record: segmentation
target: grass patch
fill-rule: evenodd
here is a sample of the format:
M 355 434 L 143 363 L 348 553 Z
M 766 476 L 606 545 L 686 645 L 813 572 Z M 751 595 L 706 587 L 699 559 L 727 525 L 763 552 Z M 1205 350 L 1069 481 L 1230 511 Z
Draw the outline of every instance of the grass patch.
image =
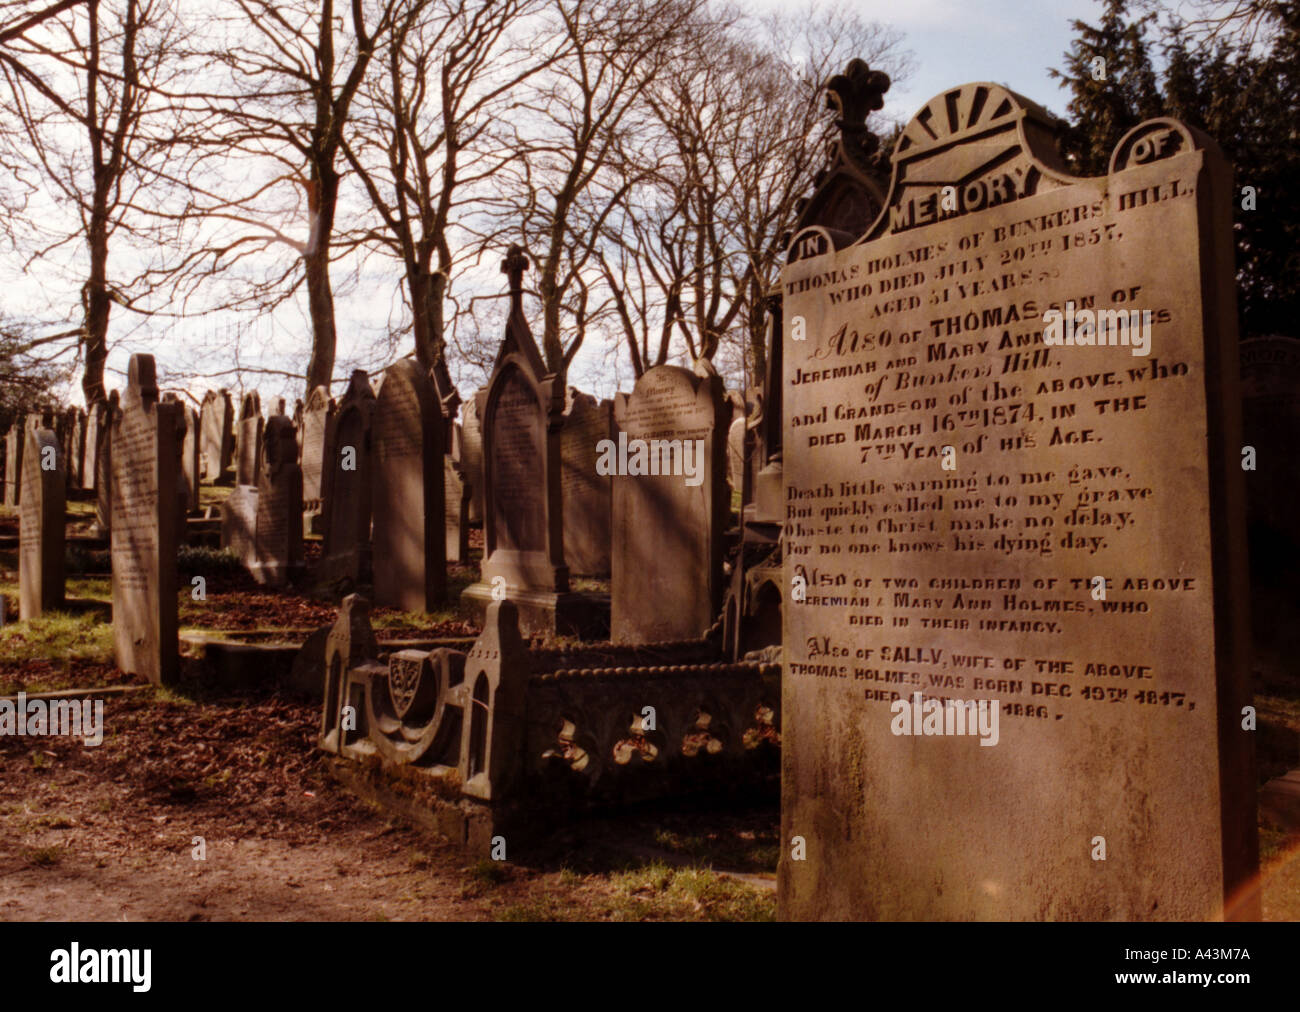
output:
M 748 885 L 703 867 L 673 868 L 657 862 L 638 869 L 613 875 L 609 881 L 613 891 L 607 911 L 609 918 L 615 920 L 637 920 L 772 921 L 776 915 L 775 895 L 761 892 Z
M 52 846 L 25 848 L 24 856 L 29 865 L 37 867 L 51 867 L 58 864 L 64 856 L 64 849 L 56 844 Z
M 80 660 L 98 663 L 111 663 L 113 655 L 112 627 L 93 614 L 72 615 L 64 612 L 52 612 L 30 620 L 0 628 L 0 656 L 6 663 L 13 664 L 56 658 L 67 661 Z
M 208 575 L 215 573 L 235 573 L 243 571 L 243 565 L 238 556 L 229 549 L 215 549 L 203 546 L 182 545 L 177 550 L 177 568 L 179 573 L 187 577 L 197 574 Z

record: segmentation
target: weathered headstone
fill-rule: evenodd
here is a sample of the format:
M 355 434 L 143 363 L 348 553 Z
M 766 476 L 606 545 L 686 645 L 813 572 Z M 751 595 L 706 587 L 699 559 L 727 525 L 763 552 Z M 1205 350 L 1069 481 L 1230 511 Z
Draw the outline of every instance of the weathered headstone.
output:
M 470 489 L 469 522 L 473 525 L 483 524 L 483 447 L 481 426 L 478 411 L 478 399 L 487 392 L 481 389 L 464 405 L 461 424 L 462 444 L 460 461 L 463 475 Z
M 262 449 L 264 422 L 261 412 L 259 394 L 255 391 L 244 395 L 241 405 L 236 442 L 236 485 L 255 485 L 257 481 Z
M 19 581 L 20 585 L 20 618 L 26 620 L 61 607 L 64 600 L 65 574 L 65 524 L 66 490 L 65 458 L 55 433 L 46 428 L 29 428 L 25 434 L 25 448 L 22 467 L 22 491 L 20 507 Z
M 297 578 L 303 565 L 302 520 L 302 479 L 297 457 L 296 437 L 291 419 L 281 414 L 267 420 L 264 436 L 262 457 L 258 474 L 254 543 L 255 562 L 249 569 L 259 584 L 280 585 Z
M 334 416 L 335 406 L 326 387 L 318 386 L 312 391 L 302 414 L 301 431 L 301 452 L 304 507 L 309 511 L 319 511 L 322 497 L 322 478 L 327 442 L 327 435 Z
M 69 488 L 76 489 L 82 488 L 82 474 L 84 447 L 87 420 L 84 412 L 79 407 L 70 407 L 65 414 L 66 440 L 63 445 L 64 449 L 65 469 Z
M 414 361 L 405 358 L 390 366 L 383 377 L 371 422 L 374 487 L 373 555 L 375 603 L 415 612 L 434 611 L 445 598 L 445 516 L 442 461 L 445 442 L 442 414 L 429 379 Z
M 258 512 L 258 486 L 236 485 L 221 504 L 220 546 L 234 554 L 250 572 L 257 562 L 256 539 Z
M 183 407 L 185 425 L 185 433 L 182 445 L 182 470 L 186 491 L 186 505 L 189 513 L 196 513 L 200 507 L 201 456 L 200 451 L 201 436 L 198 412 L 187 405 Z
M 592 396 L 571 389 L 561 435 L 562 475 L 561 479 L 564 525 L 564 556 L 571 574 L 585 577 L 608 578 L 611 566 L 611 477 L 597 471 L 598 445 L 614 436 L 612 401 L 598 401 Z
M 87 412 L 86 429 L 80 473 L 82 489 L 93 490 L 96 486 L 98 451 L 107 428 L 108 401 L 104 400 L 97 400 L 90 405 Z
M 459 465 L 449 454 L 443 456 L 444 468 L 445 539 L 446 562 L 467 563 L 469 558 L 468 533 L 469 528 L 468 517 L 469 488 L 462 478 Z
M 233 404 L 228 390 L 223 388 L 218 391 L 209 390 L 204 396 L 200 410 L 201 446 L 201 462 L 204 476 L 212 483 L 221 483 L 231 465 L 234 448 L 233 426 L 234 418 Z
M 720 378 L 708 363 L 701 363 L 696 372 L 675 366 L 656 366 L 640 376 L 631 394 L 619 394 L 613 407 L 618 440 L 602 454 L 601 471 L 613 474 L 613 526 L 611 639 L 618 644 L 685 640 L 703 636 L 720 614 L 723 590 L 722 543 L 729 506 L 726 483 L 726 435 L 731 409 Z
M 96 434 L 97 446 L 94 455 L 95 470 L 94 483 L 96 494 L 96 519 L 92 529 L 98 536 L 105 537 L 110 535 L 113 511 L 111 499 L 113 482 L 111 462 L 112 446 L 112 428 L 121 411 L 119 390 L 109 392 L 108 402 L 96 402 L 101 424 Z
M 22 462 L 25 444 L 26 416 L 18 415 L 5 436 L 5 492 L 4 503 L 8 506 L 19 505 L 21 496 Z
M 371 484 L 372 464 L 370 455 L 371 419 L 376 404 L 366 371 L 356 370 L 340 403 L 327 441 L 322 490 L 325 521 L 322 563 L 319 570 L 323 582 L 356 584 L 364 581 L 370 573 Z
M 1105 178 L 1070 178 L 1050 141 L 1055 125 L 1039 107 L 995 84 L 969 84 L 938 95 L 904 129 L 893 154 L 893 182 L 877 218 L 859 232 L 827 219 L 796 230 L 783 274 L 785 582 L 782 736 L 783 847 L 778 894 L 783 919 L 1201 920 L 1257 912 L 1254 735 L 1241 726 L 1251 693 L 1245 654 L 1242 475 L 1229 170 L 1212 140 L 1170 118 L 1144 122 L 1119 140 Z M 872 109 L 857 65 L 830 86 L 840 108 Z M 846 121 L 843 146 L 861 142 Z
M 114 647 L 117 666 L 125 672 L 143 675 L 156 685 L 175 681 L 178 671 L 177 606 L 177 516 L 174 495 L 180 405 L 159 401 L 153 356 L 136 354 L 129 361 L 129 383 L 111 427 L 112 523 L 111 542 Z

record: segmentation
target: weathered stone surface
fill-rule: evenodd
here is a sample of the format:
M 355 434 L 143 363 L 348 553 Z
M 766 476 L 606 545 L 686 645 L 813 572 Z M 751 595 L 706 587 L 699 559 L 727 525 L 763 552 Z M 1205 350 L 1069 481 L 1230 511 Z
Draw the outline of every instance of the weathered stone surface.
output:
M 96 485 L 98 451 L 107 428 L 108 401 L 100 400 L 91 404 L 87 413 L 86 428 L 81 467 L 81 488 L 88 490 L 94 489 Z
M 442 459 L 445 440 L 442 415 L 431 382 L 414 361 L 404 358 L 386 369 L 371 421 L 374 485 L 373 558 L 375 603 L 420 613 L 434 610 L 445 598 L 445 518 Z
M 333 421 L 336 406 L 326 387 L 320 386 L 313 390 L 302 413 L 301 434 L 301 453 L 304 505 L 309 510 L 319 510 L 322 497 L 322 478 L 329 428 Z
M 450 455 L 445 455 L 444 460 L 445 549 L 447 562 L 464 564 L 469 562 L 469 528 L 468 515 L 470 494 L 469 487 L 463 479 L 460 468 Z
M 177 435 L 180 405 L 160 402 L 152 356 L 136 354 L 130 358 L 128 386 L 120 410 L 111 425 L 112 531 L 111 539 L 114 647 L 117 666 L 125 672 L 142 675 L 157 685 L 175 681 L 178 671 L 176 550 L 177 546 L 177 512 L 175 506 Z
M 483 449 L 481 425 L 478 413 L 478 399 L 486 393 L 485 389 L 480 391 L 464 405 L 461 424 L 462 444 L 460 461 L 465 479 L 469 486 L 471 495 L 469 511 L 470 524 L 477 525 L 483 523 Z
M 264 422 L 261 412 L 259 394 L 254 391 L 245 395 L 242 401 L 237 431 L 236 448 L 236 475 L 235 480 L 237 485 L 253 485 L 257 483 L 262 451 Z
M 257 582 L 267 585 L 282 585 L 298 577 L 303 567 L 302 513 L 302 479 L 297 457 L 296 434 L 291 420 L 282 414 L 273 416 L 266 423 L 257 487 L 254 538 L 254 563 L 249 569 Z
M 372 500 L 371 475 L 370 430 L 375 398 L 366 371 L 355 370 L 341 401 L 328 437 L 323 484 L 324 540 L 321 576 L 328 582 L 346 581 L 354 585 L 364 581 L 370 570 L 371 505 Z
M 186 508 L 189 513 L 197 513 L 200 506 L 200 487 L 201 467 L 199 414 L 186 404 L 183 408 L 185 424 L 185 432 L 181 452 L 182 470 L 186 493 Z
M 718 375 L 705 363 L 695 372 L 676 366 L 656 366 L 642 375 L 631 394 L 620 394 L 613 404 L 618 443 L 609 449 L 610 469 L 614 471 L 611 637 L 617 644 L 691 639 L 703 635 L 719 616 L 723 589 L 722 542 L 729 506 L 726 484 L 726 434 L 731 408 Z
M 96 492 L 96 518 L 93 529 L 101 538 L 110 534 L 113 511 L 112 506 L 112 472 L 111 463 L 112 441 L 111 437 L 113 424 L 120 414 L 120 398 L 118 390 L 112 390 L 107 402 L 96 402 L 97 413 L 101 423 L 96 435 L 97 447 L 94 453 L 95 472 L 94 477 L 94 488 Z
M 883 211 L 865 234 L 814 227 L 795 233 L 783 275 L 785 558 L 782 834 L 806 841 L 806 859 L 780 862 L 780 916 L 793 919 L 1206 919 L 1258 912 L 1247 888 L 1257 865 L 1252 735 L 1240 726 L 1251 697 L 1245 655 L 1242 476 L 1228 169 L 1213 142 L 1171 119 L 1145 122 L 1119 141 L 1106 178 L 1064 176 L 1043 110 L 995 84 L 958 87 L 938 97 L 905 129 L 894 154 L 892 187 Z M 1063 310 L 1086 337 L 1084 310 L 1151 311 L 1127 342 L 1055 344 Z M 964 702 L 983 708 L 977 733 L 956 734 L 956 717 L 977 719 Z
M 85 412 L 76 406 L 68 409 L 65 415 L 66 436 L 63 444 L 64 448 L 65 469 L 69 488 L 82 489 L 82 471 L 87 420 Z
M 611 476 L 598 473 L 596 466 L 600 441 L 613 438 L 613 407 L 610 401 L 598 401 L 593 397 L 571 388 L 561 436 L 561 484 L 564 524 L 564 557 L 572 575 L 606 578 L 610 575 L 611 515 Z
M 227 389 L 216 391 L 210 390 L 205 394 L 200 411 L 201 445 L 201 460 L 204 477 L 215 483 L 221 481 L 231 464 L 234 450 L 233 424 L 234 420 L 233 402 Z
M 22 490 L 20 507 L 19 580 L 20 618 L 24 620 L 37 617 L 46 611 L 60 608 L 64 600 L 65 576 L 65 552 L 66 462 L 55 433 L 45 428 L 30 428 L 26 431 L 22 470 Z

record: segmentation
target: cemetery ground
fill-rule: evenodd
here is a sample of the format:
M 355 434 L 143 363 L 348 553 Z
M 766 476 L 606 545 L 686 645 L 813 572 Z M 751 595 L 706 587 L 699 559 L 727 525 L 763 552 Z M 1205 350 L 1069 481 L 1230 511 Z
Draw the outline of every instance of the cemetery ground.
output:
M 719 812 L 704 804 L 642 808 L 569 823 L 501 862 L 477 860 L 357 798 L 330 775 L 329 757 L 316 748 L 320 704 L 267 691 L 155 688 L 114 668 L 108 552 L 77 547 L 94 517 L 94 503 L 69 501 L 67 606 L 31 622 L 17 622 L 16 512 L 0 510 L 0 587 L 8 623 L 0 632 L 0 695 L 121 686 L 129 688 L 104 698 L 104 743 L 94 748 L 67 737 L 0 737 L 0 920 L 771 920 L 775 915 L 778 812 L 775 803 Z M 194 636 L 293 639 L 334 621 L 333 600 L 259 588 L 229 555 L 193 546 L 180 554 L 180 619 L 183 654 L 193 650 Z M 371 613 L 378 639 L 469 636 L 477 631 L 450 612 L 420 617 L 378 607 Z M 451 567 L 452 594 L 471 582 L 471 567 Z M 205 575 L 206 601 L 192 600 L 191 574 Z M 204 500 L 222 498 L 226 490 L 203 486 Z M 195 837 L 203 837 L 204 860 L 195 860 Z

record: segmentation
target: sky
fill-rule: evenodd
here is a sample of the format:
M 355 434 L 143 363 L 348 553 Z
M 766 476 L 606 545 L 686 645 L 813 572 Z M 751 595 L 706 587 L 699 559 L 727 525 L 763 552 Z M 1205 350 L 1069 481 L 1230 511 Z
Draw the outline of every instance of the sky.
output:
M 995 3 L 952 0 L 841 0 L 845 7 L 866 19 L 879 21 L 902 33 L 902 46 L 911 53 L 913 70 L 908 78 L 896 82 L 886 96 L 885 119 L 906 123 L 931 97 L 970 80 L 1000 83 L 1063 116 L 1068 93 L 1048 76 L 1048 67 L 1060 67 L 1073 35 L 1071 23 L 1076 18 L 1096 23 L 1103 7 L 1099 0 L 1001 0 Z M 394 312 L 391 283 L 371 284 L 366 277 L 350 297 L 341 293 L 335 304 L 339 323 L 339 359 L 335 375 L 345 379 L 349 361 L 379 347 Z M 303 305 L 257 320 L 244 334 L 240 351 L 257 359 L 269 349 L 299 345 L 309 329 Z M 571 381 L 603 398 L 631 387 L 632 377 L 625 361 L 611 362 L 595 342 L 588 342 L 571 370 Z M 187 355 L 217 369 L 230 368 L 230 343 L 220 320 L 176 327 L 168 337 L 183 337 Z M 130 334 L 118 344 L 110 333 L 110 385 L 119 385 L 130 350 L 154 350 L 164 374 L 169 348 L 136 345 Z M 248 385 L 260 387 L 264 404 L 278 396 L 300 396 L 299 382 L 248 376 Z M 781 8 L 780 0 L 740 0 L 756 14 Z M 471 396 L 477 376 L 455 369 L 464 396 Z M 32 278 L 0 277 L 8 292 L 14 282 L 30 290 Z M 200 380 L 187 384 L 196 399 L 205 383 Z M 336 379 L 335 394 L 341 393 L 344 382 Z M 490 275 L 497 276 L 493 265 L 486 265 Z M 120 315 L 114 322 L 120 327 L 125 321 Z M 70 399 L 81 400 L 71 388 Z M 340 276 L 338 288 L 348 288 Z

